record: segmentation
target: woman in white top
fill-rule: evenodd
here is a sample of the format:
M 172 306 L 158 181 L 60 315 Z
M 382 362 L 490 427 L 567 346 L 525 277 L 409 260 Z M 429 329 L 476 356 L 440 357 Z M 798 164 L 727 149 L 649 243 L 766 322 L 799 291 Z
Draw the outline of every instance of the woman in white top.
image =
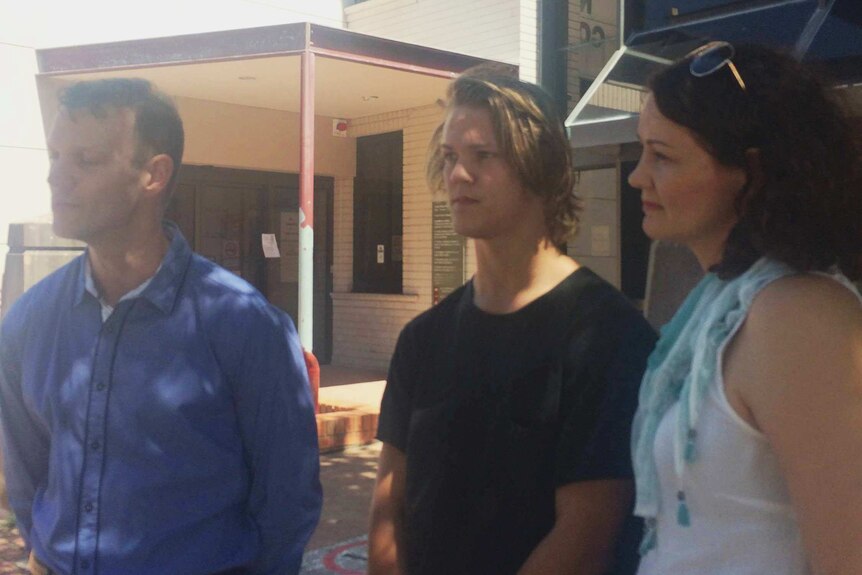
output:
M 629 182 L 641 191 L 645 232 L 653 239 L 682 243 L 692 250 L 707 274 L 666 327 L 647 368 L 635 422 L 633 445 L 638 494 L 636 512 L 647 520 L 639 575 L 862 575 L 862 304 L 849 278 L 859 279 L 862 248 L 862 169 L 850 122 L 813 74 L 792 58 L 758 47 L 712 42 L 652 78 L 638 128 L 643 154 Z

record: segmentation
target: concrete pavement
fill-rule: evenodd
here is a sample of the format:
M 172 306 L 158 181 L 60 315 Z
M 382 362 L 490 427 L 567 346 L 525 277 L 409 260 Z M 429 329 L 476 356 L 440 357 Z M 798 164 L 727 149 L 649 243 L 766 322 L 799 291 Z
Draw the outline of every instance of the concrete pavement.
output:
M 321 480 L 324 492 L 324 501 L 321 520 L 307 547 L 301 575 L 359 575 L 365 573 L 367 555 L 366 544 L 368 513 L 372 491 L 376 476 L 377 458 L 382 444 L 375 442 L 370 445 L 347 448 L 343 451 L 321 455 Z
M 368 513 L 381 444 L 376 441 L 368 445 L 348 447 L 341 451 L 321 454 L 321 481 L 324 493 L 324 503 L 320 522 L 307 547 L 301 575 L 363 575 L 367 570 L 367 531 Z M 372 371 L 348 369 L 330 366 L 321 366 L 320 405 L 336 405 L 348 408 L 377 412 L 385 383 L 385 373 Z

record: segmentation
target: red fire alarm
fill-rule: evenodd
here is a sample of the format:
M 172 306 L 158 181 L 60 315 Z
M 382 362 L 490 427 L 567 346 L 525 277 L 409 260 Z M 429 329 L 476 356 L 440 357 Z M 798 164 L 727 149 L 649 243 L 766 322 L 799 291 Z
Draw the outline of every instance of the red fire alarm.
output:
M 333 136 L 338 137 L 348 137 L 347 129 L 348 131 L 348 120 L 344 119 L 333 119 Z

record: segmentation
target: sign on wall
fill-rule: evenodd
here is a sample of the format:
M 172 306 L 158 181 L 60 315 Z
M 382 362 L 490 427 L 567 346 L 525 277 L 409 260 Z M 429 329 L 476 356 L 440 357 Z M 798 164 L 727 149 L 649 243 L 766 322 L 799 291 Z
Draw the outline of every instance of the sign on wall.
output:
M 465 241 L 463 237 L 455 233 L 447 201 L 433 201 L 432 222 L 432 270 L 433 304 L 437 303 L 464 283 L 465 255 Z
M 282 283 L 294 283 L 298 282 L 299 254 L 298 249 L 298 228 L 299 216 L 296 211 L 283 211 L 280 215 L 280 236 L 282 251 L 280 266 L 280 279 Z

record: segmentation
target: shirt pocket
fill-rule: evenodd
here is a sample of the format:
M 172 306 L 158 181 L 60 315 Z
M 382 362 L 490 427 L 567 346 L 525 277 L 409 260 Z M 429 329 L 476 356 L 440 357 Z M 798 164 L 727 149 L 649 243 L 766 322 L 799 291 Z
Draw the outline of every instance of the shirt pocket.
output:
M 546 363 L 534 368 L 510 381 L 506 391 L 509 417 L 515 428 L 522 427 L 528 429 L 536 429 L 545 427 L 556 428 L 559 424 L 561 388 L 562 384 L 562 370 L 559 363 Z

